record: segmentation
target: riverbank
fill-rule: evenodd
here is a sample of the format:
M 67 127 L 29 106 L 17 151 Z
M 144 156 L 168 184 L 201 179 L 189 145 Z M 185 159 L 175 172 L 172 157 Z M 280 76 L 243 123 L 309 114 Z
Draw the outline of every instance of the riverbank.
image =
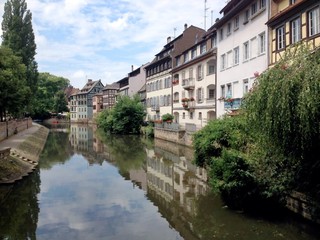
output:
M 0 152 L 2 152 L 0 160 L 0 184 L 9 184 L 21 179 L 26 176 L 30 174 L 35 168 L 38 164 L 39 157 L 44 147 L 49 131 L 47 128 L 36 123 L 32 123 L 32 126 L 0 142 Z

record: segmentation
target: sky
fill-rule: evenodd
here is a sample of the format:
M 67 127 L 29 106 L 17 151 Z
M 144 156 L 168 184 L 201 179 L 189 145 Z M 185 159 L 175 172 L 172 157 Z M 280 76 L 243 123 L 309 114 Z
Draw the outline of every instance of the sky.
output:
M 104 85 L 113 83 L 127 76 L 133 64 L 135 69 L 151 61 L 167 42 L 167 37 L 175 37 L 181 34 L 186 24 L 204 28 L 204 6 L 205 0 L 26 0 L 28 9 L 32 12 L 33 26 L 37 48 L 36 60 L 39 72 L 46 72 L 69 79 L 72 86 L 80 89 L 86 84 L 87 79 L 100 80 Z M 218 13 L 226 5 L 227 0 L 206 0 L 206 30 L 217 18 L 222 16 Z M 6 0 L 0 0 L 1 23 Z M 0 36 L 3 33 L 0 28 Z

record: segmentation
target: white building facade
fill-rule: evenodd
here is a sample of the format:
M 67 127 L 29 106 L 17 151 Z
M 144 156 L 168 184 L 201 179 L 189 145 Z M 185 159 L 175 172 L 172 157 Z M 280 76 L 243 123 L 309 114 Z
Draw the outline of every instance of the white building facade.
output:
M 268 56 L 267 52 L 268 40 L 268 28 L 265 23 L 268 21 L 270 0 L 231 0 L 221 11 L 223 17 L 214 24 L 217 34 L 216 39 L 218 51 L 217 64 L 217 117 L 221 117 L 226 114 L 230 115 L 235 114 L 241 103 L 244 96 L 252 87 L 255 81 L 256 77 L 268 68 Z
M 198 130 L 207 124 L 207 122 L 216 118 L 216 52 L 215 45 L 213 41 L 213 37 L 216 32 L 211 29 L 209 29 L 207 33 L 193 46 L 176 57 L 176 67 L 172 69 L 173 81 L 173 110 L 174 120 L 182 126 L 189 123 L 195 125 Z

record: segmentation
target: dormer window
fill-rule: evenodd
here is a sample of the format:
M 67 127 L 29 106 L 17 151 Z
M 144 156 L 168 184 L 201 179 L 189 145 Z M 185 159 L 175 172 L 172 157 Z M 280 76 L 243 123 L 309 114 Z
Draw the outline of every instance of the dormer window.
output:
M 200 47 L 200 54 L 204 54 L 206 51 L 206 42 L 205 42 L 201 44 Z

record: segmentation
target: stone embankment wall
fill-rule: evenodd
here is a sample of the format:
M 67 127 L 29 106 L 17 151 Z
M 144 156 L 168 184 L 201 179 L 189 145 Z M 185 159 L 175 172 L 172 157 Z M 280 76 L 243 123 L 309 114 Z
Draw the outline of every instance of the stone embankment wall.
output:
M 156 128 L 155 126 L 154 131 L 154 137 L 160 139 L 183 145 L 192 147 L 192 133 L 187 132 L 184 130 L 172 130 L 161 128 Z
M 19 144 L 4 148 L 0 150 L 0 184 L 10 184 L 27 176 L 37 167 L 38 163 L 39 157 L 45 145 L 49 131 L 46 127 L 38 125 L 34 126 L 30 125 L 30 129 L 21 132 L 4 141 L 19 142 Z
M 314 201 L 302 193 L 296 192 L 292 192 L 287 198 L 287 202 L 286 207 L 290 210 L 300 215 L 305 218 L 315 222 L 320 223 L 320 219 L 315 219 L 313 212 L 317 210 Z M 158 127 L 154 127 L 154 136 L 155 138 L 191 147 L 192 145 L 192 132 L 188 132 L 184 130 L 174 130 L 166 129 Z M 162 146 L 166 143 L 160 142 Z M 176 148 L 177 152 L 179 148 Z M 175 150 L 170 150 L 173 152 Z
M 287 198 L 287 202 L 286 207 L 290 210 L 300 215 L 305 218 L 315 222 L 320 223 L 320 219 L 316 219 L 314 212 L 319 211 L 317 208 L 315 201 L 313 200 L 305 194 L 300 192 L 293 191 Z
M 25 118 L 27 119 L 16 120 L 12 120 L 5 122 L 0 122 L 0 141 L 1 141 L 13 135 L 26 129 L 27 129 L 32 126 L 32 119 L 30 118 Z

